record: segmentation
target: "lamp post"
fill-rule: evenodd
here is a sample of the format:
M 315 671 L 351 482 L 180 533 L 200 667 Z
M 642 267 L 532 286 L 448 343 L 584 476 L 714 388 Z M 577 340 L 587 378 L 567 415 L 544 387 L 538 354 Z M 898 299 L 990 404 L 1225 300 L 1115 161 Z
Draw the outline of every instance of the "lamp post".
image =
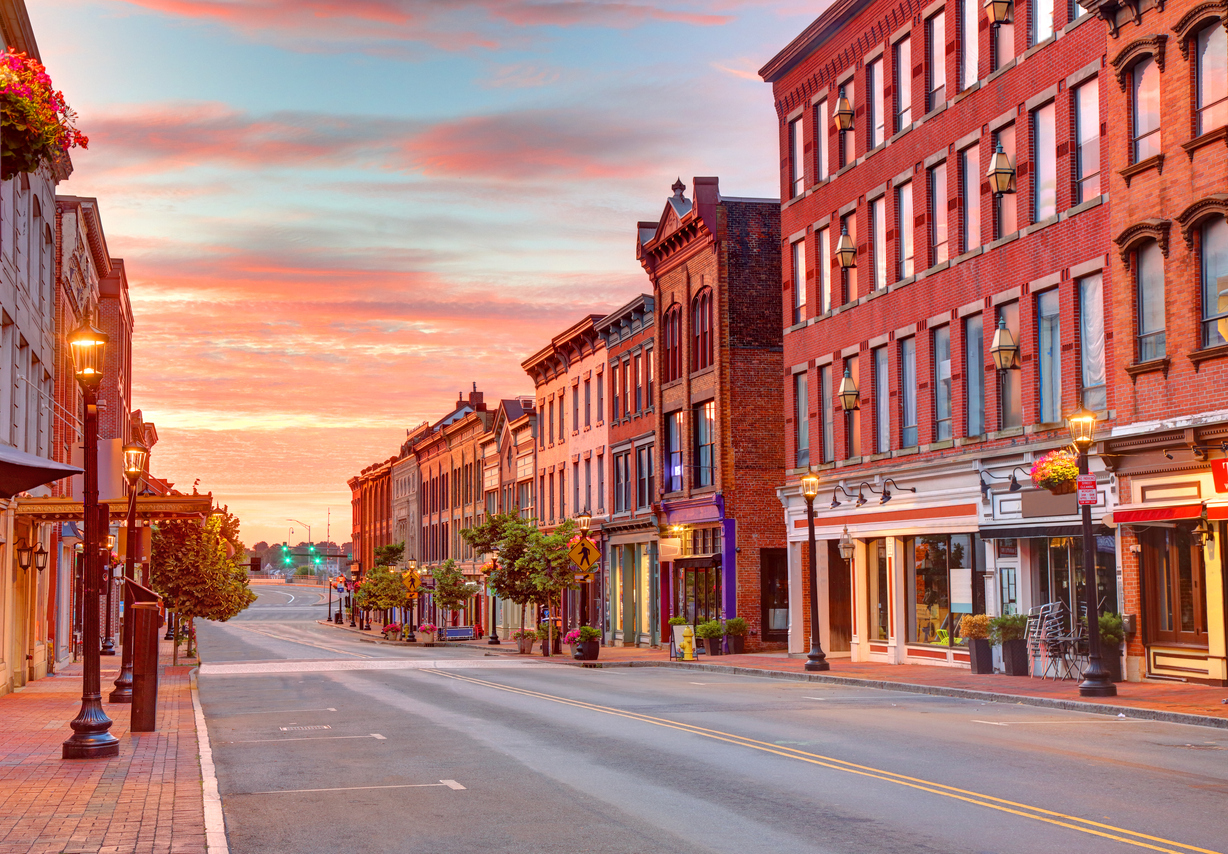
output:
M 136 540 L 136 501 L 139 481 L 146 470 L 149 452 L 144 445 L 135 442 L 123 448 L 124 474 L 129 484 L 129 504 L 128 508 L 124 578 L 131 581 L 135 578 Z M 115 687 L 107 700 L 112 703 L 132 703 L 133 649 L 134 638 L 132 613 L 133 598 L 129 587 L 126 583 L 123 596 L 125 617 L 121 629 L 122 656 L 120 673 L 114 682 Z
M 405 639 L 410 642 L 416 642 L 416 636 L 414 627 L 415 617 L 415 605 L 418 598 L 420 586 L 420 576 L 418 572 L 418 567 L 416 559 L 407 559 L 407 572 L 412 573 L 415 579 L 415 583 L 408 600 L 408 613 L 409 617 L 408 634 Z
M 489 623 L 490 621 L 490 635 L 487 641 L 488 645 L 500 645 L 501 643 L 498 633 L 498 629 L 496 617 L 496 599 L 494 594 L 494 590 L 490 587 L 490 572 L 487 575 L 487 587 L 490 604 Z M 497 566 L 498 554 L 499 549 L 496 544 L 491 551 L 491 571 L 493 572 Z
M 1081 504 L 1082 522 L 1083 560 L 1085 576 L 1085 604 L 1087 616 L 1089 647 L 1089 663 L 1079 687 L 1080 695 L 1086 697 L 1104 697 L 1117 696 L 1116 688 L 1102 664 L 1099 628 L 1098 590 L 1090 504 Z M 1073 442 L 1079 452 L 1079 471 L 1081 475 L 1089 474 L 1089 453 L 1096 424 L 1096 415 L 1080 405 L 1080 409 L 1068 417 L 1068 424 Z
M 116 654 L 113 634 L 112 596 L 114 583 L 114 572 L 110 562 L 116 543 L 116 536 L 108 534 L 103 547 L 103 567 L 102 578 L 106 591 L 105 612 L 106 616 L 104 636 L 101 647 L 101 655 L 112 656 Z M 109 511 L 102 524 L 109 526 Z
M 803 477 L 801 482 L 802 492 L 807 508 L 808 542 L 809 547 L 808 564 L 811 590 L 810 605 L 811 631 L 811 646 L 804 669 L 811 672 L 828 671 L 830 667 L 821 645 L 819 627 L 818 584 L 814 514 L 814 502 L 819 490 L 819 478 L 812 474 Z
M 853 413 L 859 409 L 859 391 L 855 382 L 851 376 L 851 371 L 846 362 L 845 371 L 838 390 L 838 395 L 841 405 L 846 417 L 846 439 L 849 457 L 853 456 L 854 443 L 853 430 Z
M 109 732 L 112 722 L 102 708 L 100 678 L 100 630 L 98 606 L 100 575 L 98 492 L 98 422 L 97 389 L 102 377 L 105 349 L 109 338 L 87 321 L 68 336 L 75 376 L 83 392 L 84 487 L 83 492 L 84 539 L 83 558 L 85 565 L 82 603 L 83 635 L 83 676 L 81 709 L 70 725 L 74 734 L 62 744 L 62 758 L 103 758 L 118 755 L 119 741 Z
M 349 627 L 355 627 L 355 590 L 360 577 L 360 570 L 358 562 L 351 563 L 351 582 L 349 588 L 349 602 L 350 618 Z

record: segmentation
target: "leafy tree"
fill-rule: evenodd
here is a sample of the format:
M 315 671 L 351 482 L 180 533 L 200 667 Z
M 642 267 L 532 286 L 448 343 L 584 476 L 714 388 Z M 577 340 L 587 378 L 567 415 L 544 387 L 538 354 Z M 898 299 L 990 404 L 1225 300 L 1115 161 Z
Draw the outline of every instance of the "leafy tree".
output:
M 376 546 L 374 550 L 375 560 L 376 564 L 380 566 L 393 566 L 398 564 L 402 559 L 405 547 L 404 541 L 394 544 L 382 546 Z
M 434 598 L 438 606 L 449 611 L 461 610 L 478 589 L 477 585 L 467 581 L 462 572 L 456 565 L 455 560 L 449 559 L 441 566 L 431 571 L 435 581 Z
M 553 649 L 554 617 L 562 614 L 561 601 L 562 590 L 576 588 L 575 571 L 568 553 L 577 530 L 574 522 L 569 519 L 564 521 L 548 534 L 535 530 L 531 533 L 523 553 L 517 562 L 517 567 L 528 573 L 537 592 L 535 601 L 550 608 L 552 615 L 547 627 L 548 638 L 547 655 Z
M 359 588 L 360 597 L 366 607 L 378 610 L 388 610 L 404 607 L 407 600 L 407 592 L 399 572 L 395 572 L 386 566 L 376 566 L 366 574 Z
M 519 560 L 524 555 L 531 537 L 537 530 L 533 522 L 521 518 L 516 511 L 489 515 L 481 524 L 461 531 L 461 535 L 477 554 L 486 554 L 497 551 L 487 578 L 488 585 L 499 598 L 521 605 L 538 602 L 539 591 L 533 580 L 531 570 L 519 566 Z M 521 614 L 521 629 L 524 630 L 524 610 Z

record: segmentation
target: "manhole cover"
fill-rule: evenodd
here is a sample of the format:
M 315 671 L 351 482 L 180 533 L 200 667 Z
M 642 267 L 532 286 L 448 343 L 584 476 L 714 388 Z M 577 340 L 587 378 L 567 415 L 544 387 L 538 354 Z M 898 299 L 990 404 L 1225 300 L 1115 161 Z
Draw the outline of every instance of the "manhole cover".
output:
M 308 725 L 306 726 L 298 726 L 278 727 L 282 731 L 297 731 L 320 730 L 327 730 L 332 728 L 328 725 Z

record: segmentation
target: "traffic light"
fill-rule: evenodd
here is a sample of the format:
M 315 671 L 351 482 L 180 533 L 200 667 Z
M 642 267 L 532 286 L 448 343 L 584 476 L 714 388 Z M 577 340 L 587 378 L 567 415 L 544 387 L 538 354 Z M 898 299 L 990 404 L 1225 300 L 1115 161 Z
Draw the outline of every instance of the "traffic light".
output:
M 292 556 L 289 550 L 288 544 L 283 542 L 282 547 L 282 551 L 283 563 L 288 565 L 292 563 Z

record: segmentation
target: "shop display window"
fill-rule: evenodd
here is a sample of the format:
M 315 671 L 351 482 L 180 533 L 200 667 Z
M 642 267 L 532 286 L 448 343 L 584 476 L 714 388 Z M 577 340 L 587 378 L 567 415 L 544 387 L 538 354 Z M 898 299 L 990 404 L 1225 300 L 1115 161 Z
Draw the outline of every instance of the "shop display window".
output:
M 974 533 L 915 537 L 905 539 L 905 556 L 908 566 L 908 641 L 914 643 L 944 645 L 953 645 L 961 641 L 957 636 L 959 621 L 964 614 L 972 614 L 977 603 L 984 611 L 983 590 L 976 596 L 974 577 L 980 582 L 980 574 L 975 571 L 979 562 L 980 540 Z

